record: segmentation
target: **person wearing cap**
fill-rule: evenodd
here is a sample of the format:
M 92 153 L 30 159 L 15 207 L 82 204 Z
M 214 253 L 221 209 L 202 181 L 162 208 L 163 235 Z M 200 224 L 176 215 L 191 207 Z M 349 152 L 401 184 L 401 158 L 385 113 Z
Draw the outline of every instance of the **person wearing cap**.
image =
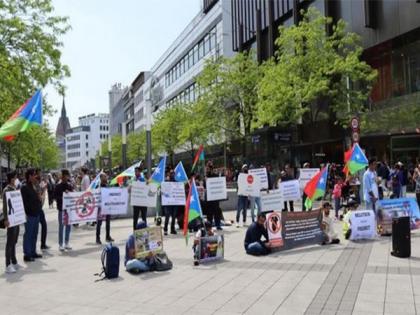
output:
M 194 264 L 195 266 L 199 265 L 199 261 L 200 247 L 199 249 L 200 239 L 203 237 L 211 236 L 215 236 L 216 234 L 212 227 L 212 223 L 210 221 L 206 220 L 204 223 L 204 228 L 199 229 L 196 234 L 195 237 L 193 247 L 192 247 L 194 255 Z
M 373 210 L 376 214 L 376 202 L 379 196 L 376 171 L 376 159 L 373 158 L 369 160 L 368 168 L 365 172 L 363 176 L 363 197 L 366 204 L 366 209 Z
M 248 196 L 238 194 L 238 201 L 236 217 L 236 227 L 238 228 L 240 227 L 239 223 L 240 217 L 241 212 L 242 212 L 243 220 L 243 225 L 247 224 L 246 223 L 246 219 L 248 203 Z M 247 174 L 248 172 L 248 165 L 244 163 L 241 169 L 241 173 L 243 173 Z
M 332 207 L 330 203 L 328 202 L 324 202 L 321 209 L 323 213 L 323 217 L 321 225 L 323 233 L 324 233 L 324 239 L 322 243 L 322 245 L 331 244 L 337 244 L 341 241 L 338 238 L 334 228 L 334 221 L 330 216 L 330 211 Z

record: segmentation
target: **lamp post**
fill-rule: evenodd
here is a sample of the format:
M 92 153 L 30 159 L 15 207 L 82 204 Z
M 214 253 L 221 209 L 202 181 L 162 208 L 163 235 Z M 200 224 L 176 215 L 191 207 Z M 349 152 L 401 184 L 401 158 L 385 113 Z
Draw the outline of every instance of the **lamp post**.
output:
M 123 168 L 126 169 L 127 167 L 127 146 L 126 125 L 124 122 L 122 125 L 122 158 Z
M 112 171 L 112 148 L 111 137 L 112 136 L 108 135 L 108 159 L 110 160 L 108 160 L 110 171 Z
M 151 174 L 152 160 L 152 150 L 151 129 L 151 99 L 147 99 L 149 100 L 146 100 L 146 160 L 147 174 L 147 178 L 150 178 Z

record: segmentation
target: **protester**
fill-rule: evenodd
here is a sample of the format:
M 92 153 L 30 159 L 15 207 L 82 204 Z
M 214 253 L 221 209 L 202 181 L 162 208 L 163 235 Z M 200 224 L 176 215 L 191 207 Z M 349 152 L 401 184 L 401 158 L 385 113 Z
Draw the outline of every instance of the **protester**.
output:
M 415 183 L 415 190 L 417 201 L 417 202 L 420 208 L 420 163 L 419 161 L 417 168 L 415 168 L 413 176 L 413 179 Z
M 147 207 L 133 206 L 133 230 L 137 228 L 136 227 L 139 217 L 139 216 L 141 212 L 141 218 L 143 222 L 147 222 Z M 146 180 L 143 174 L 143 169 L 142 165 L 138 167 L 135 167 L 135 174 L 132 180 L 134 182 L 138 181 L 139 182 L 145 182 Z
M 282 182 L 291 181 L 289 180 L 294 180 L 293 174 L 293 170 L 290 165 L 291 164 L 286 164 L 284 170 L 281 174 L 281 178 L 280 176 L 281 182 Z M 294 204 L 293 200 L 290 200 L 289 202 L 290 212 L 294 212 Z M 283 211 L 288 211 L 287 201 L 284 201 L 284 207 Z
M 25 230 L 23 242 L 24 262 L 31 262 L 37 258 L 41 258 L 43 257 L 36 252 L 36 245 L 42 207 L 40 198 L 34 186 L 37 184 L 37 175 L 35 169 L 31 168 L 28 168 L 25 174 L 26 183 L 21 187 L 21 191 L 26 217 Z
M 177 213 L 177 207 L 172 205 L 168 205 L 166 206 L 162 206 L 164 214 L 165 214 L 164 229 L 164 235 L 168 235 L 168 230 L 169 220 L 171 217 L 171 229 L 170 233 L 173 234 L 177 234 L 175 226 Z M 165 181 L 170 182 L 175 182 L 175 173 L 173 169 L 171 169 L 166 172 L 166 176 Z
M 199 261 L 200 257 L 199 258 L 200 250 L 199 246 L 200 242 L 200 238 L 210 236 L 214 236 L 217 234 L 213 231 L 212 227 L 212 223 L 209 221 L 205 221 L 204 224 L 204 228 L 201 229 L 196 233 L 193 247 L 192 247 L 194 255 L 194 264 L 195 266 L 199 265 Z
M 400 166 L 397 162 L 394 167 L 391 173 L 391 184 L 392 192 L 391 199 L 400 198 L 401 196 L 403 177 L 403 175 L 400 169 Z
M 98 216 L 96 230 L 96 244 L 99 244 L 98 245 L 102 244 L 100 236 L 101 232 L 101 228 L 103 219 L 103 215 L 102 215 L 99 210 Z M 109 215 L 105 215 L 106 225 L 106 241 L 108 242 L 112 242 L 115 240 L 111 237 L 110 232 L 110 226 L 111 216 Z M 101 173 L 100 176 L 100 188 L 104 188 L 108 187 L 108 177 L 105 173 Z
M 82 167 L 81 169 L 82 177 L 80 190 L 83 191 L 85 191 L 89 189 L 91 183 L 89 175 L 89 172 L 87 168 L 86 167 Z
M 221 223 L 222 215 L 222 211 L 220 207 L 219 202 L 218 200 L 214 201 L 207 201 L 207 199 L 204 203 L 204 207 L 206 208 L 207 218 L 210 222 L 212 225 L 214 219 L 214 224 L 218 230 L 222 230 Z M 213 163 L 212 161 L 208 161 L 207 166 L 206 178 L 218 177 L 218 174 L 215 173 Z M 206 181 L 204 181 L 204 188 L 206 188 Z
M 54 196 L 55 184 L 56 184 L 54 179 L 52 175 L 50 174 L 48 174 L 47 186 L 48 200 L 49 207 L 50 209 L 53 208 Z
M 307 196 L 305 192 L 303 190 L 302 199 L 302 209 L 300 210 L 305 211 L 306 211 L 305 202 L 307 198 Z M 310 163 L 308 162 L 306 162 L 303 164 L 303 168 L 310 168 Z M 310 210 L 309 208 L 308 210 Z
M 340 204 L 341 202 L 343 184 L 343 180 L 339 177 L 337 177 L 336 180 L 336 182 L 334 186 L 333 193 L 334 204 L 335 212 L 335 217 L 338 218 L 339 216 L 339 210 L 341 206 Z
M 72 248 L 69 242 L 71 230 L 71 225 L 66 222 L 68 217 L 66 212 L 63 208 L 63 193 L 73 192 L 74 188 L 70 181 L 70 172 L 66 169 L 61 170 L 61 178 L 60 182 L 56 185 L 55 192 L 55 196 L 57 204 L 58 216 L 59 229 L 58 230 L 58 235 L 59 251 L 69 250 L 73 249 Z M 64 237 L 64 243 L 63 240 L 63 235 Z
M 242 210 L 243 220 L 243 225 L 247 224 L 246 223 L 246 221 L 248 202 L 248 196 L 238 194 L 238 201 L 236 217 L 236 227 L 238 228 L 240 227 L 239 222 L 241 212 Z M 244 164 L 241 169 L 241 173 L 248 173 L 248 168 L 247 164 Z M 239 179 L 239 174 L 238 177 Z
M 45 202 L 47 190 L 47 182 L 43 177 L 42 179 L 41 171 L 40 169 L 36 169 L 37 179 L 35 186 L 35 188 L 37 192 L 41 202 L 40 222 L 41 228 L 41 250 L 46 250 L 50 248 L 46 243 L 47 235 L 47 224 L 44 210 L 43 209 Z
M 345 207 L 345 209 L 342 221 L 343 221 L 343 232 L 345 239 L 349 239 L 351 234 L 351 221 L 350 219 L 353 211 L 357 209 L 359 205 L 355 199 L 349 199 Z
M 244 246 L 247 254 L 256 256 L 265 255 L 269 254 L 271 251 L 269 243 L 268 233 L 265 226 L 266 217 L 264 213 L 260 213 L 257 217 L 257 221 L 252 223 L 247 229 L 245 238 L 244 242 Z M 260 240 L 264 236 L 265 241 Z
M 363 197 L 365 201 L 367 210 L 373 210 L 376 214 L 376 202 L 378 199 L 378 183 L 377 185 L 378 179 L 376 173 L 376 160 L 373 158 L 368 161 L 368 168 L 365 172 L 363 176 Z
M 330 209 L 332 208 L 330 203 L 328 202 L 324 202 L 322 206 L 323 215 L 322 224 L 322 230 L 324 234 L 324 239 L 322 243 L 322 245 L 331 244 L 337 244 L 341 241 L 338 238 L 334 228 L 334 221 L 330 216 Z
M 149 271 L 152 263 L 152 259 L 153 254 L 152 253 L 147 257 L 143 259 L 137 259 L 135 256 L 135 233 L 131 233 L 126 243 L 125 248 L 125 259 L 124 263 L 127 272 L 134 273 L 144 272 Z M 147 228 L 147 223 L 144 221 L 139 221 L 134 229 L 135 230 L 144 229 L 142 228 Z
M 398 162 L 399 167 L 400 165 L 401 175 L 401 192 L 400 197 L 405 199 L 407 191 L 407 187 L 409 180 L 409 174 L 407 169 L 403 163 L 402 162 Z
M 6 244 L 5 248 L 6 268 L 5 273 L 15 273 L 19 267 L 16 256 L 16 246 L 18 239 L 20 229 L 19 225 L 11 227 L 9 226 L 8 215 L 8 208 L 6 196 L 6 192 L 15 191 L 16 189 L 15 182 L 17 178 L 16 172 L 12 171 L 7 174 L 7 185 L 3 191 L 3 214 L 5 225 L 7 229 Z

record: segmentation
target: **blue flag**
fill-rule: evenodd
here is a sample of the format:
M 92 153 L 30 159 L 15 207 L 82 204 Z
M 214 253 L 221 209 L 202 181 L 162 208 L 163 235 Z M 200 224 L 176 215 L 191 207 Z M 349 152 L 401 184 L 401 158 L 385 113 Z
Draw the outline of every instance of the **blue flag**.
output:
M 166 156 L 164 156 L 160 161 L 158 165 L 154 171 L 152 175 L 150 180 L 155 183 L 159 183 L 159 184 L 164 181 L 165 177 L 166 161 Z
M 175 171 L 175 181 L 178 182 L 187 182 L 188 180 L 188 178 L 182 163 L 181 160 L 177 165 L 174 171 Z

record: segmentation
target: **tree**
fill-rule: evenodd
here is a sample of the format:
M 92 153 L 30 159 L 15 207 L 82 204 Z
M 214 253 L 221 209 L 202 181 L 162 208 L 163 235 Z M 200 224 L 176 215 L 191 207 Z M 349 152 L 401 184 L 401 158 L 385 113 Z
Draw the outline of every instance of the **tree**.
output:
M 280 35 L 275 42 L 278 47 L 275 60 L 268 61 L 263 67 L 264 76 L 259 85 L 258 91 L 259 97 L 257 126 L 272 125 L 270 126 L 293 124 L 301 120 L 303 115 L 309 116 L 311 123 L 321 118 L 329 118 L 344 127 L 348 125 L 351 116 L 363 112 L 374 80 L 377 72 L 360 59 L 363 49 L 359 43 L 359 37 L 355 33 L 347 32 L 345 23 L 342 19 L 332 27 L 332 34 L 327 34 L 326 29 L 332 23 L 332 19 L 324 16 L 314 8 L 309 8 L 307 12 L 303 14 L 303 19 L 298 26 L 284 27 L 279 28 Z M 351 83 L 348 88 L 348 79 Z
M 131 165 L 136 162 L 144 159 L 146 155 L 146 133 L 145 131 L 142 131 L 138 132 L 130 133 L 127 138 L 127 159 L 129 164 Z

